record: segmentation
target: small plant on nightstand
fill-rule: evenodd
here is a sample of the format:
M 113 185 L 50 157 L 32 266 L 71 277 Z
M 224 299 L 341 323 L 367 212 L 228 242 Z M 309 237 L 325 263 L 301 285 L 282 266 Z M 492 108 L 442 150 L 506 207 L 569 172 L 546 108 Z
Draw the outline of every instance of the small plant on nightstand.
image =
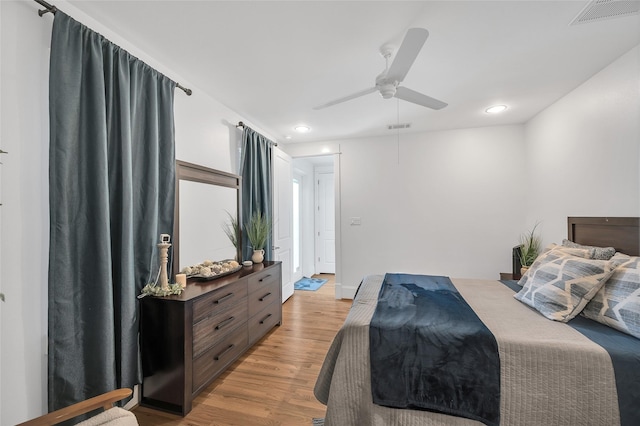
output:
M 521 244 L 519 248 L 518 254 L 522 269 L 521 270 L 523 275 L 536 259 L 540 253 L 542 240 L 540 236 L 536 233 L 537 224 L 528 232 L 521 235 L 520 240 Z

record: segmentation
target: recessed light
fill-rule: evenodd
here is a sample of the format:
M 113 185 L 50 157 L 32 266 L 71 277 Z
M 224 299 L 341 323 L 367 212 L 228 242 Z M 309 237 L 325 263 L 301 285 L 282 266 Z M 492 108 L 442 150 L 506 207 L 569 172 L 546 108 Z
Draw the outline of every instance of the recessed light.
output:
M 506 105 L 496 105 L 491 107 L 490 107 L 485 110 L 486 113 L 490 113 L 490 114 L 503 112 L 504 111 L 508 108 L 507 107 Z
M 289 140 L 293 138 L 292 137 L 291 135 L 287 135 L 286 134 L 285 139 Z
M 304 125 L 296 125 L 298 126 L 294 127 L 294 130 L 300 133 L 305 133 L 310 131 L 312 129 L 308 126 Z

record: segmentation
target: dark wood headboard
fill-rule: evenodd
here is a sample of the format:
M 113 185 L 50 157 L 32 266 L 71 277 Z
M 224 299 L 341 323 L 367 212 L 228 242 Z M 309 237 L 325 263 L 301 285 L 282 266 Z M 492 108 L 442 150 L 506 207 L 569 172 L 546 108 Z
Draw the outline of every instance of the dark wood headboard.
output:
M 614 247 L 618 251 L 629 255 L 636 256 L 640 256 L 640 218 L 636 217 L 568 217 L 568 239 L 579 244 L 603 247 Z

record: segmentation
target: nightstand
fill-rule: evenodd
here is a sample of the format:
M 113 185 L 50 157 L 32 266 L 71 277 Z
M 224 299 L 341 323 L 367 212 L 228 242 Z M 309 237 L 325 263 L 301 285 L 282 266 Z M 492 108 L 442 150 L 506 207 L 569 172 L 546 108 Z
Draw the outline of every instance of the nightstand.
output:
M 514 273 L 508 273 L 500 272 L 500 280 L 518 280 L 522 277 L 519 274 L 517 275 L 512 274 Z

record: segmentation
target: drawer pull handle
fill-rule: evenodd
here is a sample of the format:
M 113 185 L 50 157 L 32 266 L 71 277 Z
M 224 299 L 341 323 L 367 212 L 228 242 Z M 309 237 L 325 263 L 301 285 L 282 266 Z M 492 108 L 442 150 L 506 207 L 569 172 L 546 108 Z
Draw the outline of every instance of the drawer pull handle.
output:
M 215 330 L 219 330 L 222 328 L 226 326 L 235 320 L 235 317 L 231 317 L 219 323 L 215 328 Z
M 217 361 L 227 353 L 231 350 L 232 350 L 234 346 L 235 345 L 231 344 L 224 350 L 213 358 L 215 359 L 213 360 Z
M 269 314 L 263 318 L 260 322 L 260 324 L 264 324 L 267 319 L 273 315 L 271 314 Z
M 260 279 L 259 278 L 259 282 L 262 282 L 271 276 L 270 274 L 268 275 L 267 275 L 264 277 Z
M 234 293 L 230 293 L 212 302 L 215 304 L 218 304 L 222 303 L 227 300 L 233 297 L 234 295 Z
M 263 302 L 266 298 L 272 294 L 273 293 L 269 292 L 268 293 L 262 296 L 259 300 L 261 302 Z

